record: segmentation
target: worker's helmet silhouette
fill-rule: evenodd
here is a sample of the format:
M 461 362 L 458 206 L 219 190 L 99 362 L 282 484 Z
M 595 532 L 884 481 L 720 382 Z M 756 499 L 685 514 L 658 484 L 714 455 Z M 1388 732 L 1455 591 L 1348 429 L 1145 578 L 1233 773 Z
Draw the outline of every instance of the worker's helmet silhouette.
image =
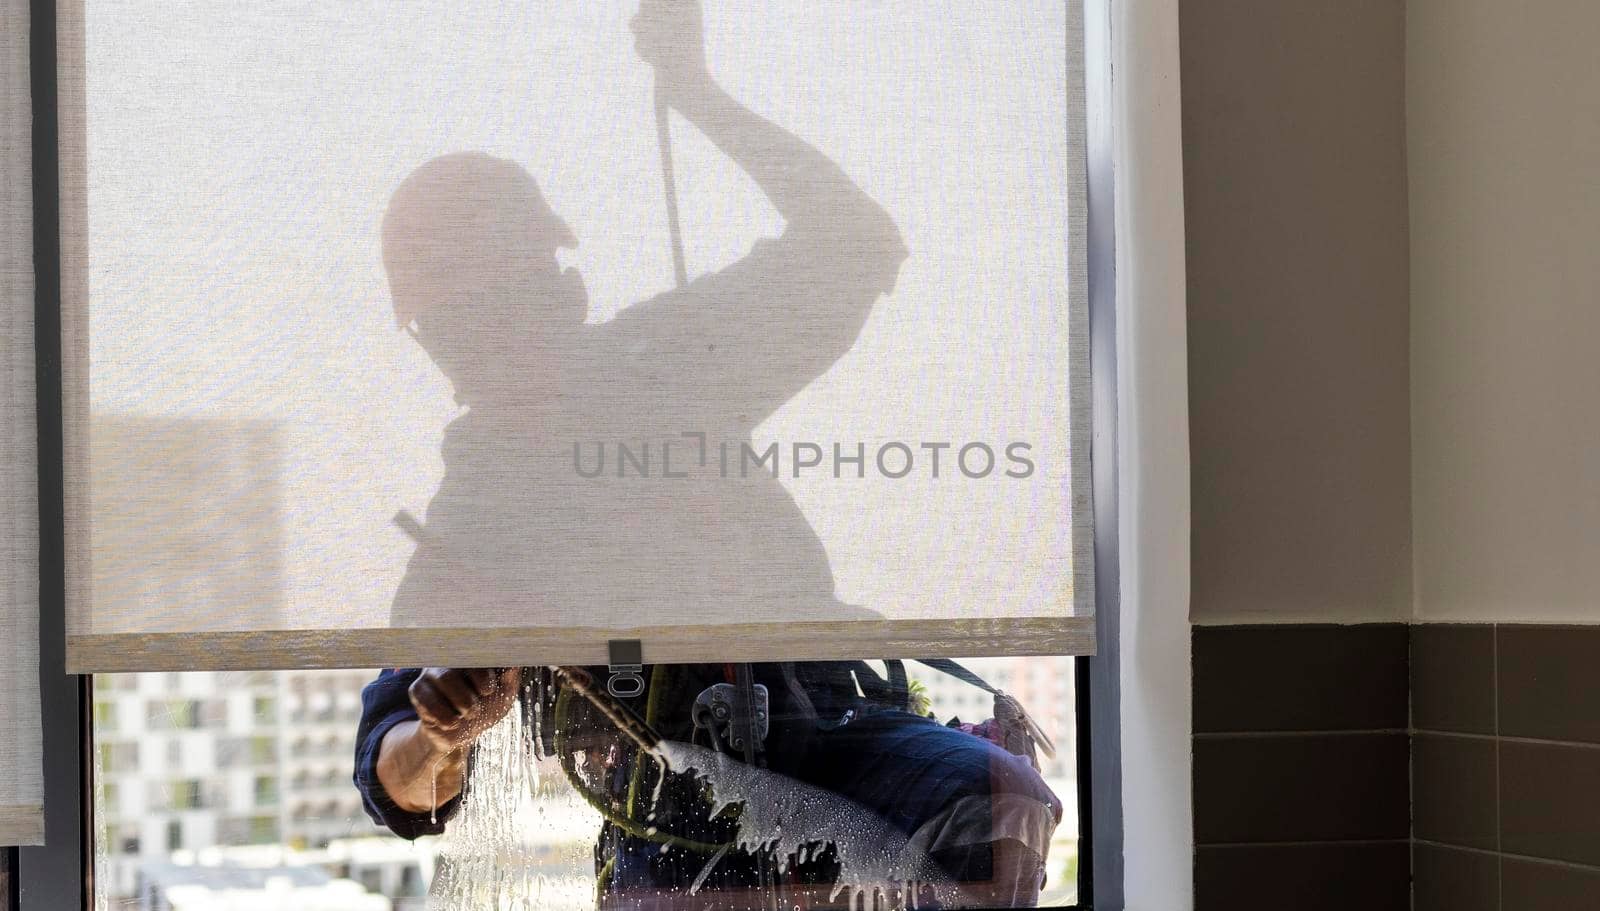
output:
M 514 283 L 531 269 L 555 268 L 554 251 L 577 246 L 571 230 L 552 210 L 532 176 L 519 164 L 482 153 L 452 153 L 428 161 L 409 175 L 394 193 L 382 223 L 383 254 L 397 326 L 407 327 L 427 310 Z

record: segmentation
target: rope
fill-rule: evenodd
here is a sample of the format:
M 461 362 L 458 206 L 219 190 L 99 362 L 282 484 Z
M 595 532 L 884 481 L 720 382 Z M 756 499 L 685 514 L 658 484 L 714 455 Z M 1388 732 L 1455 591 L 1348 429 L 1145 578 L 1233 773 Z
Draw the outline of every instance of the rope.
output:
M 565 733 L 569 724 L 571 691 L 565 688 L 558 692 L 555 706 L 554 737 L 558 762 L 563 772 L 578 794 L 608 821 L 629 835 L 659 844 L 665 844 L 707 854 L 720 850 L 725 845 L 700 842 L 658 831 L 654 832 L 612 809 L 604 796 L 595 794 L 582 780 L 577 771 L 575 757 L 565 749 Z
M 587 673 L 567 667 L 555 667 L 554 674 L 570 688 L 585 698 L 625 736 L 643 751 L 654 753 L 662 737 L 652 728 L 639 720 L 623 706 L 604 696 L 589 685 Z
M 665 94 L 657 81 L 654 96 L 655 113 L 664 184 L 669 232 L 675 272 L 676 285 L 680 290 L 688 286 L 688 279 L 675 181 L 673 156 L 671 144 L 670 113 Z

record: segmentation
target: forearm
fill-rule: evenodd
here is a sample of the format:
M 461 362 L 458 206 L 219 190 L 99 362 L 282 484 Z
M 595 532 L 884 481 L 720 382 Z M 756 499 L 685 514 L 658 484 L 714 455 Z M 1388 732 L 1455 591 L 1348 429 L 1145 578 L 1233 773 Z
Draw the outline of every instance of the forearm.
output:
M 378 780 L 391 801 L 402 810 L 412 813 L 431 812 L 460 794 L 463 784 L 466 748 L 444 753 L 421 733 L 419 720 L 412 720 L 395 725 L 385 735 L 380 746 L 376 767 Z
M 724 153 L 750 175 L 789 224 L 826 224 L 850 227 L 850 221 L 864 217 L 888 219 L 883 210 L 849 179 L 839 166 L 814 147 L 783 128 L 747 108 L 708 78 L 693 88 L 681 92 L 671 101 L 678 111 Z

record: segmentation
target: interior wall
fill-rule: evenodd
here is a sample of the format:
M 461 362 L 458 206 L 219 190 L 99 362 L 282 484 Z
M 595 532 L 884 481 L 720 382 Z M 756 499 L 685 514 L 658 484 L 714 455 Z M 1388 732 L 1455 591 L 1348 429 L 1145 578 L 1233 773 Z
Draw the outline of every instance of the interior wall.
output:
M 1097 886 L 1094 905 L 1114 911 L 1189 911 L 1193 910 L 1190 725 L 1190 636 L 1187 622 L 1189 569 L 1189 494 L 1185 344 L 1185 279 L 1178 0 L 1119 0 L 1085 7 L 1092 35 L 1104 13 L 1109 15 L 1111 91 L 1110 118 L 1114 147 L 1117 344 L 1118 556 L 1120 563 L 1120 637 L 1118 646 L 1122 820 L 1123 900 Z
M 1193 631 L 1193 786 L 1195 911 L 1411 911 L 1408 692 L 1409 625 L 1394 623 L 1352 625 L 1312 624 L 1196 627 Z M 1463 906 L 1453 911 L 1477 911 L 1476 906 Z
M 1181 5 L 1181 18 L 1193 503 L 1193 620 L 1197 623 L 1371 621 L 1409 618 L 1411 591 L 1408 371 L 1408 285 L 1404 86 L 1405 0 L 1209 0 Z
M 1425 621 L 1593 622 L 1600 616 L 1600 380 L 1600 66 L 1596 66 L 1595 36 L 1600 34 L 1600 5 L 1588 0 L 1409 0 L 1407 93 L 1412 231 L 1412 346 L 1417 619 Z

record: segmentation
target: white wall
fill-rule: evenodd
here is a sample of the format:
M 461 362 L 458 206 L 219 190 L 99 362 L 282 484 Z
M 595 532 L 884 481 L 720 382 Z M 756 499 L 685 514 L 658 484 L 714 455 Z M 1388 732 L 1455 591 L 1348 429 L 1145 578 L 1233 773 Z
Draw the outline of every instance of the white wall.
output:
M 1412 274 L 1412 402 L 1416 617 L 1424 621 L 1589 621 L 1600 619 L 1600 197 L 1600 5 L 1590 0 L 1409 0 L 1407 85 Z
M 1120 644 L 1125 906 L 1130 911 L 1185 911 L 1193 907 L 1193 833 L 1190 788 L 1190 503 L 1185 289 L 1183 157 L 1180 110 L 1177 0 L 1121 0 L 1112 4 L 1113 116 L 1117 255 L 1119 500 L 1122 614 Z

